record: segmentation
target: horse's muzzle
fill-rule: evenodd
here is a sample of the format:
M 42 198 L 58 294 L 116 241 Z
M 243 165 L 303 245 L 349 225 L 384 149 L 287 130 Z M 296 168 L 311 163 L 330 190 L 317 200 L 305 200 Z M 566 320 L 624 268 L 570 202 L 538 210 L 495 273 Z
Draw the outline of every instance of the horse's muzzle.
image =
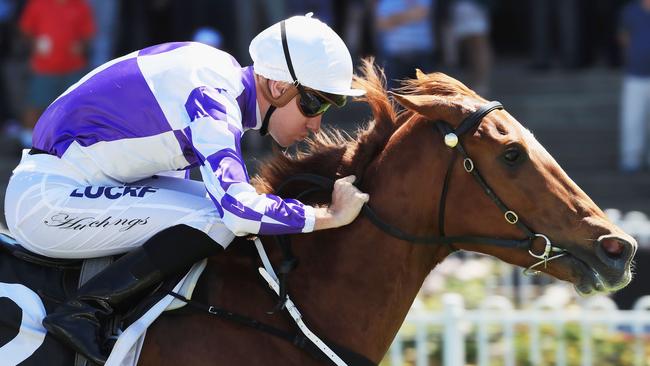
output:
M 596 254 L 603 265 L 598 267 L 598 273 L 610 288 L 615 289 L 621 288 L 626 285 L 630 280 L 630 267 L 637 249 L 637 243 L 635 239 L 628 235 L 620 235 L 610 234 L 599 237 L 597 241 Z

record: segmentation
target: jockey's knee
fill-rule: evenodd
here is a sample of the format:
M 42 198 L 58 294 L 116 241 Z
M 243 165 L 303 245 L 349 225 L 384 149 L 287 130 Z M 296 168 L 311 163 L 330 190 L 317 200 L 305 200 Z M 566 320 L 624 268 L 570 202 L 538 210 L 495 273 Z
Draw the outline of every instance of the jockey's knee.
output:
M 169 275 L 176 274 L 183 270 L 187 269 L 190 265 L 200 260 L 217 254 L 223 251 L 223 247 L 216 242 L 205 233 L 199 230 L 186 225 L 181 224 L 166 229 L 156 234 L 144 243 L 142 247 L 150 258 L 153 265 L 165 275 Z

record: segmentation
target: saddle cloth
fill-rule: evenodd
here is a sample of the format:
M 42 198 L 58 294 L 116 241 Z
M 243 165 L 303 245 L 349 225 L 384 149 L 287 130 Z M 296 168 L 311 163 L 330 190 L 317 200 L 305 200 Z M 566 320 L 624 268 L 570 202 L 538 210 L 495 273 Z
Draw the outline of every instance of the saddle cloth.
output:
M 15 250 L 11 247 L 16 243 L 3 235 L 0 241 L 0 366 L 43 366 L 69 366 L 75 364 L 75 353 L 47 334 L 41 323 L 42 319 L 68 297 L 68 293 L 77 286 L 80 270 L 80 261 L 67 263 L 55 260 L 45 265 L 27 261 L 21 255 L 25 250 Z M 107 361 L 106 366 L 133 366 L 137 364 L 147 329 L 164 311 L 178 309 L 186 304 L 165 293 L 159 292 L 158 296 L 152 297 L 125 319 L 126 328 L 118 331 L 119 336 Z M 189 299 L 197 282 L 207 263 L 207 259 L 193 265 L 186 275 L 172 283 L 164 284 L 162 288 L 171 288 L 174 283 L 173 290 Z

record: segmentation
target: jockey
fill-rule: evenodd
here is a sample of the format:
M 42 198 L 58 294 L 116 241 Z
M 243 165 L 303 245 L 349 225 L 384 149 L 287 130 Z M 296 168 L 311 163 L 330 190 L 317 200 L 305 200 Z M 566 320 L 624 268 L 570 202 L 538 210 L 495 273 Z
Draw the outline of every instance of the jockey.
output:
M 127 253 L 79 288 L 77 294 L 46 317 L 42 324 L 51 334 L 97 364 L 104 364 L 108 354 L 100 330 L 102 320 L 117 310 L 124 309 L 166 277 L 179 274 L 195 262 L 225 249 L 235 236 L 303 233 L 345 225 L 354 220 L 369 197 L 353 186 L 354 176 L 337 179 L 329 207 L 313 207 L 294 200 L 256 192 L 250 181 L 241 152 L 240 139 L 247 129 L 269 135 L 284 148 L 319 130 L 323 113 L 332 105 L 343 107 L 347 96 L 361 96 L 365 91 L 351 88 L 353 68 L 348 48 L 330 27 L 309 15 L 289 18 L 266 29 L 252 40 L 249 49 L 254 65 L 242 68 L 230 55 L 206 45 L 190 42 L 160 44 L 120 57 L 93 70 L 56 99 L 43 114 L 34 129 L 33 148 L 25 152 L 7 187 L 5 210 L 9 231 L 24 247 L 36 253 L 57 258 L 85 258 Z M 192 166 L 200 170 L 202 182 L 187 179 Z

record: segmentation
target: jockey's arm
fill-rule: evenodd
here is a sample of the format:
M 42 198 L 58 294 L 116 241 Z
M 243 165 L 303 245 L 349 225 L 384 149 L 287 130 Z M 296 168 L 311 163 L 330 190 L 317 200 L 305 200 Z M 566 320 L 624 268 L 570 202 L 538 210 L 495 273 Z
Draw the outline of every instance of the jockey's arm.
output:
M 341 178 L 335 184 L 332 199 L 332 204 L 327 207 L 312 207 L 294 199 L 284 199 L 271 194 L 259 194 L 248 181 L 249 179 L 241 153 L 239 143 L 243 130 L 240 122 L 241 118 L 236 100 L 226 93 L 207 88 L 200 97 L 193 101 L 199 106 L 197 115 L 193 116 L 189 126 L 189 137 L 196 154 L 201 161 L 200 171 L 209 196 L 215 205 L 223 222 L 230 231 L 239 236 L 250 234 L 270 235 L 298 233 L 341 226 L 350 223 L 358 214 L 367 196 L 356 189 L 352 184 L 354 177 Z

